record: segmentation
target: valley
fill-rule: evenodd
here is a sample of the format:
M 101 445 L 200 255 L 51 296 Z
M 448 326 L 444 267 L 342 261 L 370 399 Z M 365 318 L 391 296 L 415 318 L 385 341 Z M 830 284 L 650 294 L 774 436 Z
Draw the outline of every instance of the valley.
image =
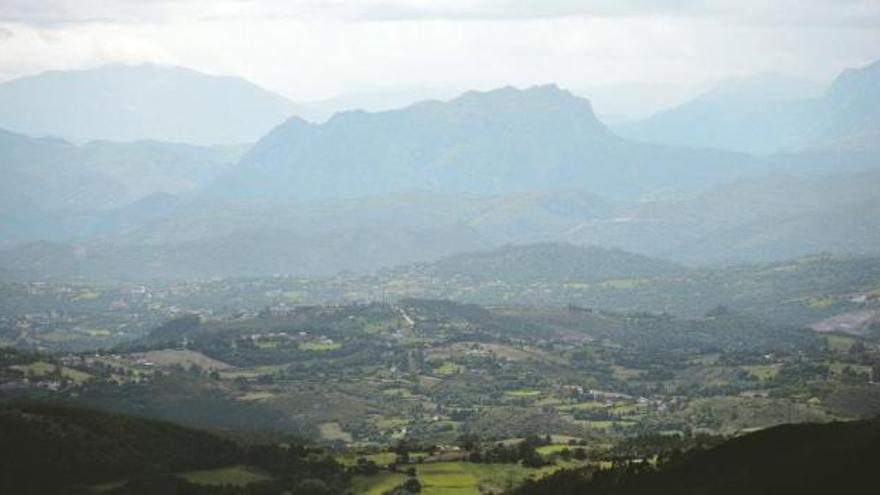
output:
M 3 353 L 3 394 L 7 400 L 39 400 L 163 420 L 224 432 L 234 438 L 259 438 L 271 431 L 317 444 L 351 473 L 354 493 L 380 493 L 415 477 L 427 493 L 501 493 L 561 469 L 608 465 L 623 455 L 632 438 L 721 439 L 787 423 L 821 423 L 874 416 L 880 411 L 880 394 L 873 382 L 880 368 L 880 307 L 877 300 L 880 277 L 872 260 L 821 257 L 703 272 L 644 257 L 637 265 L 628 253 L 546 244 L 454 256 L 437 263 L 401 267 L 364 280 L 358 277 L 241 279 L 157 286 L 36 284 L 7 284 L 3 299 L 23 313 L 4 322 L 3 338 L 11 348 Z M 857 311 L 874 315 L 855 327 L 835 326 L 834 317 Z M 549 257 L 561 268 L 569 259 L 580 271 L 530 271 L 529 267 Z M 483 305 L 440 299 L 399 298 L 399 291 L 482 301 Z M 665 312 L 600 309 L 610 299 L 629 308 L 666 306 Z M 229 468 L 216 474 L 245 482 L 260 477 Z M 738 299 L 725 289 L 729 285 L 755 299 Z M 185 480 L 210 480 L 214 474 L 194 474 Z M 470 258 L 479 260 L 482 271 L 469 270 Z M 514 271 L 504 265 L 512 260 L 521 268 Z

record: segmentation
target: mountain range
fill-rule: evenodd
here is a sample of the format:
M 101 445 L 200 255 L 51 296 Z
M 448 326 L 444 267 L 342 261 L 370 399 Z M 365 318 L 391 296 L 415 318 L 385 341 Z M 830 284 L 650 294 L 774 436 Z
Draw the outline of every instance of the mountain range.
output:
M 480 194 L 507 194 L 541 188 L 577 187 L 586 191 L 614 196 L 632 196 L 664 190 L 699 186 L 746 174 L 753 162 L 749 156 L 722 151 L 692 149 L 634 142 L 618 137 L 596 118 L 588 101 L 550 84 L 522 90 L 508 87 L 486 92 L 469 92 L 447 102 L 427 101 L 398 110 L 373 113 L 357 111 L 338 114 L 320 126 L 293 117 L 260 140 L 243 156 L 241 162 L 207 189 L 215 195 L 229 197 L 313 200 L 374 196 L 415 191 Z
M 18 210 L 91 210 L 121 207 L 155 193 L 179 194 L 195 190 L 226 168 L 236 163 L 244 148 L 239 146 L 203 146 L 151 141 L 125 142 L 96 141 L 79 145 L 55 138 L 34 138 L 0 129 L 0 164 L 5 178 L 0 187 L 0 208 L 7 212 Z
M 215 76 L 180 67 L 146 64 L 136 65 L 110 64 L 92 69 L 69 71 L 51 71 L 0 83 L 0 127 L 16 132 L 38 137 L 52 136 L 79 143 L 97 140 L 127 141 L 154 140 L 206 145 L 252 143 L 296 112 L 298 107 L 285 98 L 237 77 Z
M 93 214 L 79 224 L 78 237 L 22 243 L 0 252 L 0 271 L 10 278 L 184 279 L 222 276 L 291 274 L 328 275 L 344 270 L 365 272 L 394 265 L 434 260 L 460 252 L 485 250 L 503 245 L 563 241 L 577 245 L 611 247 L 691 265 L 724 264 L 776 260 L 823 252 L 851 255 L 873 255 L 880 252 L 880 219 L 873 213 L 880 210 L 880 170 L 810 178 L 786 176 L 745 180 L 702 192 L 682 193 L 642 200 L 609 200 L 581 192 L 555 190 L 483 198 L 464 195 L 400 195 L 375 198 L 313 202 L 249 201 L 224 202 L 164 197 L 151 198 L 165 207 L 150 206 L 158 214 L 135 216 L 129 209 Z M 577 274 L 577 261 L 548 251 L 546 270 L 555 263 Z M 471 272 L 491 274 L 492 267 L 482 267 L 479 258 L 467 257 Z M 639 258 L 624 252 L 620 257 L 636 267 Z M 510 268 L 517 264 L 515 255 L 502 265 Z
M 640 121 L 618 124 L 614 129 L 622 135 L 633 139 L 666 144 L 699 147 L 710 147 L 757 153 L 768 153 L 813 148 L 824 148 L 871 141 L 876 149 L 880 129 L 880 59 L 868 66 L 844 70 L 824 92 L 817 94 L 814 85 L 775 74 L 763 74 L 747 78 L 729 81 L 689 101 Z
M 449 101 L 424 101 L 398 110 L 341 112 L 320 125 L 292 116 L 250 146 L 206 146 L 152 141 L 71 143 L 57 138 L 38 138 L 0 130 L 0 165 L 6 179 L 0 187 L 0 269 L 9 277 L 168 278 L 277 274 L 329 274 L 344 270 L 366 271 L 511 244 L 565 241 L 574 245 L 610 247 L 691 265 L 764 261 L 825 251 L 868 256 L 880 252 L 878 187 L 880 150 L 871 138 L 879 113 L 872 103 L 878 89 L 876 65 L 843 73 L 820 99 L 803 99 L 814 88 L 784 79 L 765 75 L 748 82 L 733 82 L 713 93 L 715 101 L 765 101 L 811 109 L 815 117 L 789 126 L 790 133 L 809 128 L 802 149 L 760 156 L 717 149 L 646 143 L 620 136 L 597 119 L 589 101 L 553 85 L 466 93 Z M 694 122 L 711 129 L 714 120 L 725 120 L 723 104 Z M 725 129 L 724 136 L 745 137 L 735 126 Z M 150 66 L 122 70 L 170 71 Z M 713 145 L 707 137 L 696 142 Z

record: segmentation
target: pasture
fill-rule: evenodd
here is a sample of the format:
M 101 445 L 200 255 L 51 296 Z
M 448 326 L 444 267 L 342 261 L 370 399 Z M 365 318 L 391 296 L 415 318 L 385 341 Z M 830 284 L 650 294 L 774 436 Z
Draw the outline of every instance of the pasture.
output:
M 218 486 L 228 485 L 233 486 L 245 486 L 254 483 L 271 479 L 270 477 L 256 471 L 246 466 L 239 465 L 222 468 L 184 472 L 179 475 L 181 477 L 192 483 L 201 485 Z

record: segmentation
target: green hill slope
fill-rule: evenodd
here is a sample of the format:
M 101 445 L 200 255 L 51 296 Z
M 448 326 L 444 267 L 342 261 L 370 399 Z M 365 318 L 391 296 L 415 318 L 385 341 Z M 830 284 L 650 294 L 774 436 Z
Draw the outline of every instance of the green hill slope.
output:
M 559 495 L 597 493 L 610 495 L 663 494 L 715 495 L 764 494 L 784 495 L 793 494 L 870 493 L 876 488 L 876 461 L 880 456 L 880 420 L 843 423 L 786 425 L 765 430 L 728 441 L 710 450 L 690 452 L 682 456 L 674 456 L 657 470 L 646 465 L 635 464 L 597 473 L 590 479 L 586 473 L 565 472 L 528 485 L 517 491 L 518 495 L 553 493 Z

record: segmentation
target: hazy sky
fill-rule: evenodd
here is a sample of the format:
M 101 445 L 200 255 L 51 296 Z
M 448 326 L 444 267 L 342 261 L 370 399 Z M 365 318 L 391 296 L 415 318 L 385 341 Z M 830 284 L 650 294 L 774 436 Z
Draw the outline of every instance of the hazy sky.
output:
M 417 86 L 471 88 L 555 82 L 572 89 L 623 83 L 704 83 L 725 77 L 765 71 L 777 71 L 825 82 L 845 67 L 863 65 L 880 57 L 880 0 L 635 0 L 382 0 L 295 1 L 259 0 L 0 0 L 0 80 L 50 69 L 85 68 L 112 61 L 172 63 L 218 74 L 237 74 L 300 101 L 348 93 Z

